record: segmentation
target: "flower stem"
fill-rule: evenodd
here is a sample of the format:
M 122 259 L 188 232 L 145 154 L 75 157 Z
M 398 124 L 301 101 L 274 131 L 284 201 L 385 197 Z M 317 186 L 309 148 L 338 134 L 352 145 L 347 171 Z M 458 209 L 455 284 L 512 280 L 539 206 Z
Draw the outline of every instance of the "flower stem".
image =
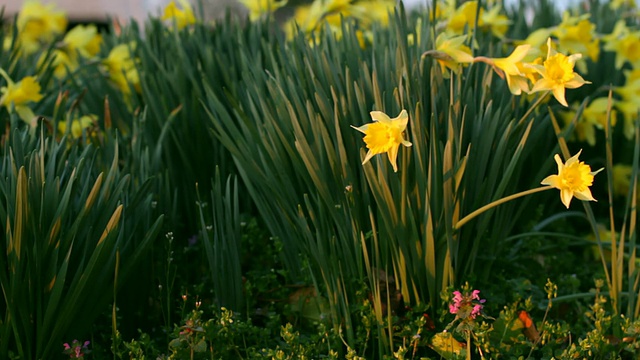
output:
M 467 360 L 471 360 L 471 331 L 467 330 L 466 333 L 466 340 L 467 344 L 466 349 L 466 358 Z
M 460 220 L 454 225 L 453 229 L 456 230 L 461 228 L 465 224 L 477 216 L 490 209 L 499 205 L 507 202 L 511 200 L 531 194 L 551 189 L 554 187 L 552 186 L 544 186 L 536 188 L 517 193 L 497 200 L 485 205 L 469 214 Z
M 551 91 L 547 91 L 538 97 L 536 101 L 527 111 L 521 118 L 518 122 L 518 125 L 524 122 L 529 115 L 531 114 L 534 109 L 538 107 L 547 96 L 550 92 Z

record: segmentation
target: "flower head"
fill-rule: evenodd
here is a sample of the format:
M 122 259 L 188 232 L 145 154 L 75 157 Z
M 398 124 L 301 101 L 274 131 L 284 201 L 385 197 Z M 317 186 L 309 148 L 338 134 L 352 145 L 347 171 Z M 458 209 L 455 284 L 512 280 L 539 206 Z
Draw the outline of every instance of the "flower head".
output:
M 20 81 L 16 83 L 9 80 L 7 86 L 0 88 L 0 92 L 2 95 L 0 98 L 0 105 L 4 106 L 8 108 L 13 103 L 16 107 L 31 102 L 36 102 L 42 99 L 43 96 L 40 92 L 41 88 L 34 76 L 26 76 Z
M 581 150 L 576 155 L 567 160 L 564 164 L 557 153 L 554 157 L 558 167 L 558 174 L 547 176 L 540 184 L 552 186 L 560 190 L 561 202 L 568 208 L 570 204 L 571 200 L 574 196 L 580 200 L 587 201 L 596 201 L 593 197 L 589 188 L 593 182 L 594 175 L 603 170 L 602 168 L 592 173 L 590 166 L 578 160 Z
M 12 105 L 20 118 L 27 123 L 31 123 L 35 116 L 31 109 L 26 105 L 31 102 L 39 102 L 44 96 L 40 93 L 41 87 L 34 76 L 27 76 L 21 79 L 19 82 L 15 83 L 12 80 L 4 70 L 0 68 L 0 74 L 6 81 L 6 86 L 0 87 L 0 106 L 4 106 L 9 110 L 11 110 Z
M 455 72 L 459 71 L 462 65 L 465 64 L 471 63 L 475 60 L 471 54 L 471 49 L 467 46 L 465 44 L 469 36 L 465 35 L 451 37 L 444 33 L 440 33 L 436 39 L 436 46 L 435 51 L 429 51 L 426 53 L 436 58 L 442 69 L 443 75 L 448 76 L 447 68 Z
M 558 102 L 565 106 L 568 106 L 565 96 L 565 88 L 577 88 L 590 82 L 584 80 L 581 76 L 574 72 L 575 61 L 581 58 L 581 54 L 575 54 L 568 56 L 556 52 L 551 45 L 550 37 L 547 41 L 548 52 L 547 57 L 542 66 L 538 65 L 530 65 L 542 76 L 534 85 L 530 92 L 535 92 L 547 90 L 551 91 Z
M 71 125 L 70 130 L 70 134 L 73 139 L 77 139 L 81 138 L 84 132 L 91 128 L 95 126 L 96 120 L 96 115 L 84 115 L 84 116 L 70 120 L 62 121 L 57 124 L 57 129 L 60 134 L 65 134 L 70 123 Z
M 103 62 L 107 69 L 110 78 L 125 95 L 131 94 L 130 83 L 136 90 L 139 86 L 139 75 L 136 66 L 136 60 L 133 56 L 132 52 L 136 46 L 134 42 L 130 44 L 120 44 L 114 47 L 110 52 L 107 58 Z
M 274 0 L 239 0 L 249 11 L 249 16 L 251 21 L 255 21 L 264 16 L 271 14 L 280 8 L 287 4 L 287 0 L 282 0 L 278 1 Z
M 355 129 L 365 134 L 364 141 L 369 151 L 368 151 L 362 164 L 366 164 L 373 156 L 386 152 L 390 162 L 395 172 L 397 172 L 397 166 L 396 161 L 399 147 L 401 144 L 407 147 L 412 145 L 410 142 L 404 139 L 403 134 L 406 128 L 408 121 L 408 115 L 406 110 L 402 110 L 398 117 L 390 120 L 389 116 L 379 111 L 373 111 L 370 113 L 374 122 L 358 127 L 351 126 Z
M 530 44 L 518 45 L 509 56 L 505 58 L 494 58 L 478 57 L 474 58 L 475 62 L 481 61 L 487 63 L 492 66 L 500 76 L 506 79 L 511 93 L 515 95 L 520 95 L 523 91 L 528 92 L 529 88 L 527 75 L 523 60 L 531 48 Z
M 27 54 L 31 54 L 41 49 L 43 43 L 49 43 L 53 41 L 56 36 L 63 33 L 67 26 L 67 21 L 66 14 L 56 8 L 54 4 L 43 4 L 38 1 L 29 0 L 25 2 L 18 15 L 16 22 L 20 44 Z
M 459 291 L 454 291 L 453 293 L 454 297 L 449 305 L 449 310 L 451 314 L 455 314 L 457 319 L 468 320 L 474 320 L 481 312 L 486 299 L 481 299 L 479 296 L 480 290 L 474 290 L 470 293 L 466 292 L 464 294 Z
M 54 73 L 58 78 L 62 78 L 67 75 L 67 72 L 76 70 L 80 64 L 79 58 L 90 59 L 96 56 L 99 51 L 102 41 L 102 37 L 98 32 L 96 25 L 77 25 L 66 34 L 58 47 L 53 50 L 53 66 L 55 69 Z M 39 60 L 39 64 L 47 58 L 47 54 L 43 53 Z
M 171 1 L 165 8 L 163 13 L 162 20 L 168 20 L 175 21 L 175 25 L 179 31 L 180 30 L 189 25 L 195 24 L 196 20 L 193 12 L 190 5 L 187 1 L 183 0 L 179 0 L 182 9 L 178 8 L 175 1 Z
M 70 345 L 67 343 L 63 343 L 64 349 L 63 353 L 69 356 L 70 359 L 84 359 L 84 355 L 91 353 L 88 347 L 91 341 L 86 341 L 83 343 L 75 339 Z

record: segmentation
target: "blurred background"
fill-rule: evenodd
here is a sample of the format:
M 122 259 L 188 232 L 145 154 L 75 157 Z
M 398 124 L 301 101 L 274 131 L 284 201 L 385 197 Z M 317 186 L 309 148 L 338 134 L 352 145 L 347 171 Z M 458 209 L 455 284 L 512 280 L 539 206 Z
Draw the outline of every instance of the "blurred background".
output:
M 71 23 L 84 23 L 88 22 L 99 23 L 106 23 L 109 18 L 116 19 L 122 23 L 134 19 L 142 24 L 149 14 L 161 14 L 162 10 L 171 0 L 40 0 L 44 3 L 54 3 L 66 12 Z M 228 8 L 235 12 L 243 12 L 242 6 L 235 0 L 202 0 L 203 8 L 206 18 L 213 19 L 223 16 Z M 27 0 L 0 0 L 0 7 L 5 6 L 4 17 L 13 17 Z M 423 6 L 432 0 L 403 0 L 406 7 L 416 7 Z M 556 4 L 561 8 L 565 8 L 576 0 L 557 0 Z M 517 3 L 517 0 L 504 0 L 505 4 Z M 198 0 L 190 0 L 191 3 L 198 3 Z

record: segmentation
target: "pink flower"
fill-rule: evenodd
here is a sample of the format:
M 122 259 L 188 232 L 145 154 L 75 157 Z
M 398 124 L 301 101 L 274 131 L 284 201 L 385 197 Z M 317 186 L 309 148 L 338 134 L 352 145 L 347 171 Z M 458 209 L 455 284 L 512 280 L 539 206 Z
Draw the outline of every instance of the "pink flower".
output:
M 91 352 L 88 348 L 90 341 L 85 341 L 82 345 L 76 338 L 71 344 L 63 343 L 64 349 L 63 353 L 69 355 L 70 359 L 84 359 L 84 355 L 88 354 Z
M 483 308 L 482 304 L 486 302 L 486 299 L 481 299 L 479 296 L 480 290 L 474 290 L 470 293 L 465 292 L 463 295 L 460 291 L 454 291 L 452 301 L 449 305 L 449 310 L 451 314 L 455 314 L 457 318 L 463 319 L 475 319 L 477 315 L 481 314 Z

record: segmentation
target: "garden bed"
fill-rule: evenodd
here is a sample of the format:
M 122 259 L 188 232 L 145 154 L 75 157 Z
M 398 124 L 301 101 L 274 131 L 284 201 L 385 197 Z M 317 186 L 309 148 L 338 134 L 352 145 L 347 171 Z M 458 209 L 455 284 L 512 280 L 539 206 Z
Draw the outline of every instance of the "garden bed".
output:
M 425 359 L 434 358 L 637 359 L 640 346 L 640 290 L 636 242 L 638 163 L 640 155 L 639 13 L 632 1 L 588 2 L 562 15 L 547 1 L 502 7 L 492 2 L 433 2 L 425 9 L 408 10 L 386 1 L 319 1 L 303 5 L 246 1 L 248 20 L 230 16 L 215 22 L 202 21 L 185 2 L 171 3 L 160 18 L 148 18 L 142 31 L 137 23 L 110 26 L 105 32 L 88 23 L 68 29 L 64 12 L 28 1 L 17 17 L 1 26 L 0 81 L 1 144 L 0 211 L 3 250 L 0 254 L 0 359 L 88 358 L 247 359 Z

